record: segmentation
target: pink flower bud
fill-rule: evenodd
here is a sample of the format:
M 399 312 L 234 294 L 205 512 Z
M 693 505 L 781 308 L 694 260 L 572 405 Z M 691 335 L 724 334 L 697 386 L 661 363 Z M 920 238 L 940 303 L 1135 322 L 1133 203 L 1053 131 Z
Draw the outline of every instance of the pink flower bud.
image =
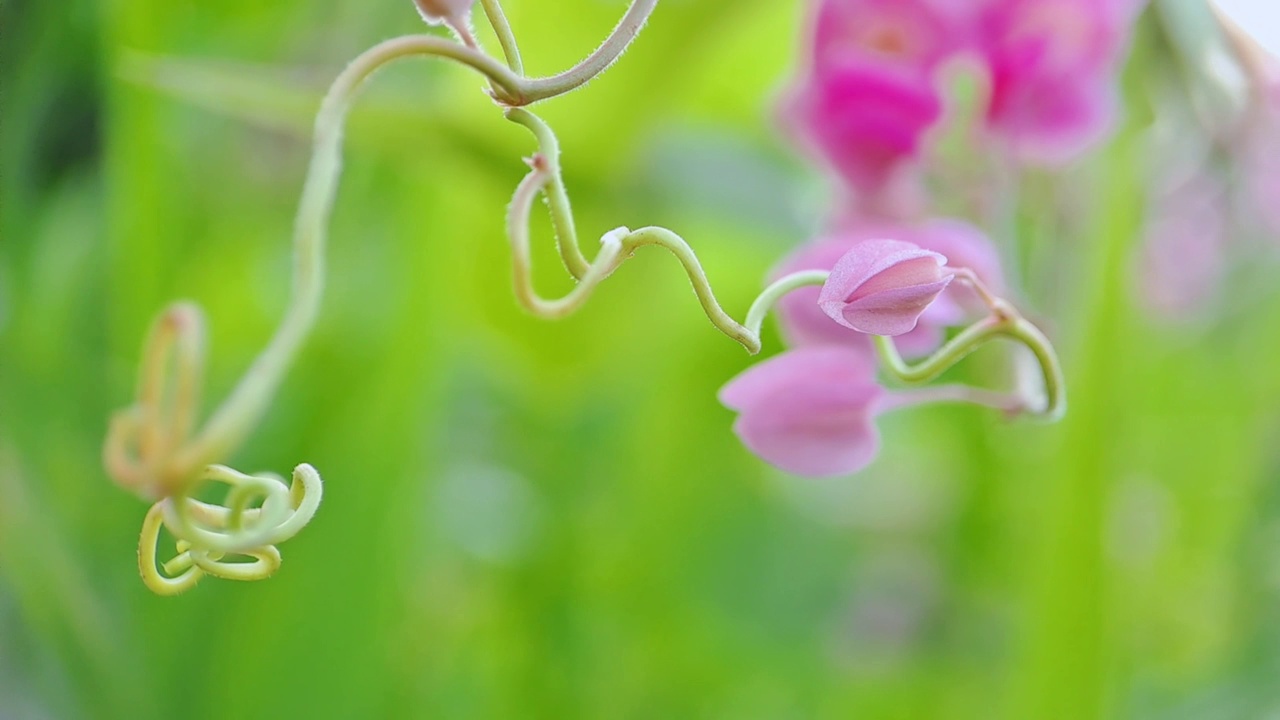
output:
M 437 25 L 447 22 L 460 23 L 465 22 L 470 13 L 474 0 L 414 0 L 420 14 L 428 24 Z
M 831 270 L 842 257 L 859 243 L 876 238 L 897 238 L 945 256 L 949 267 L 963 267 L 971 270 L 999 295 L 1005 290 L 998 250 L 982 231 L 962 221 L 939 217 L 921 223 L 847 221 L 840 224 L 838 233 L 818 239 L 797 249 L 772 272 L 774 278 L 804 270 Z M 794 290 L 779 302 L 779 317 L 784 338 L 789 346 L 840 344 L 858 348 L 867 353 L 874 351 L 867 336 L 834 321 L 824 313 L 818 303 L 820 292 L 815 286 Z M 946 327 L 958 324 L 977 313 L 985 312 L 985 307 L 968 285 L 953 283 L 921 316 L 915 330 L 895 338 L 899 351 L 908 358 L 926 355 L 940 346 Z
M 947 286 L 954 275 L 942 270 L 947 259 L 940 254 L 922 249 L 914 244 L 895 240 L 868 240 L 856 245 L 837 262 L 819 296 L 819 305 L 828 316 L 843 326 L 869 334 L 894 336 L 906 333 L 914 329 L 920 316 Z
M 739 412 L 733 430 L 750 450 L 777 468 L 796 474 L 817 477 L 850 474 L 868 466 L 879 450 L 879 436 L 873 421 L 885 392 L 875 381 L 875 361 L 853 348 L 837 346 L 814 346 L 789 351 L 749 368 L 722 388 L 718 398 L 724 405 Z

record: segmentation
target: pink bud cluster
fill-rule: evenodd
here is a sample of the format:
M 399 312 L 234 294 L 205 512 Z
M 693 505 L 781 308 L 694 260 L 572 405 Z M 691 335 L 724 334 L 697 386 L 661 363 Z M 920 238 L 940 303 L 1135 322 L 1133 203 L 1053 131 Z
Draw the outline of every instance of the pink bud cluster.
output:
M 804 270 L 830 270 L 830 275 L 824 286 L 797 289 L 778 302 L 783 334 L 792 349 L 749 369 L 725 386 L 719 397 L 724 405 L 740 413 L 734 430 L 749 449 L 778 468 L 804 476 L 828 476 L 854 473 L 873 461 L 879 445 L 874 416 L 885 408 L 886 391 L 877 383 L 877 362 L 870 335 L 895 336 L 906 354 L 924 355 L 939 347 L 946 328 L 963 322 L 982 305 L 969 286 L 953 282 L 955 273 L 948 260 L 1000 288 L 1000 264 L 994 248 L 979 230 L 956 220 L 936 220 L 918 224 L 878 224 L 842 230 L 799 249 L 779 266 L 778 277 Z

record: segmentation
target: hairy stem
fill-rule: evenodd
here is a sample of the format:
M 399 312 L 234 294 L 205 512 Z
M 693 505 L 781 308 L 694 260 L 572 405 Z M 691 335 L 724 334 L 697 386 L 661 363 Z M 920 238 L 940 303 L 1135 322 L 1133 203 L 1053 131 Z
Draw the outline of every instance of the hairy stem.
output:
M 578 241 L 575 223 L 569 199 L 563 181 L 559 161 L 560 151 L 557 137 L 548 125 L 533 113 L 521 108 L 511 108 L 504 114 L 508 119 L 525 127 L 533 134 L 539 146 L 540 160 L 545 166 L 543 189 L 546 197 L 558 250 L 566 268 L 575 279 L 582 280 L 590 265 L 583 255 Z
M 498 39 L 509 67 L 516 75 L 523 75 L 523 63 L 514 34 L 498 0 L 480 0 L 486 16 Z
M 618 59 L 639 33 L 657 5 L 658 0 L 633 0 L 631 6 L 615 28 L 600 47 L 584 60 L 571 68 L 554 76 L 528 80 L 521 85 L 524 103 L 530 103 L 569 92 L 583 85 L 604 71 Z
M 563 193 L 559 164 L 554 159 L 558 153 L 558 144 L 549 126 L 525 109 L 510 109 L 507 117 L 530 130 L 539 144 L 539 152 L 530 161 L 533 169 L 518 186 L 508 213 L 508 232 L 512 247 L 514 282 L 517 299 L 530 312 L 542 318 L 558 318 L 572 313 L 586 300 L 599 282 L 609 275 L 638 248 L 648 245 L 661 246 L 673 254 L 681 263 L 708 318 L 720 331 L 741 344 L 752 354 L 760 352 L 759 336 L 730 317 L 719 304 L 695 253 L 685 240 L 670 230 L 658 227 L 646 227 L 632 232 L 622 228 L 605 235 L 601 252 L 592 263 L 586 263 L 576 242 L 571 212 L 565 195 L 559 203 L 554 194 Z M 539 191 L 548 193 L 548 203 L 557 232 L 562 257 L 571 273 L 580 278 L 578 285 L 565 297 L 555 300 L 541 299 L 533 287 L 528 231 L 529 218 L 533 201 Z

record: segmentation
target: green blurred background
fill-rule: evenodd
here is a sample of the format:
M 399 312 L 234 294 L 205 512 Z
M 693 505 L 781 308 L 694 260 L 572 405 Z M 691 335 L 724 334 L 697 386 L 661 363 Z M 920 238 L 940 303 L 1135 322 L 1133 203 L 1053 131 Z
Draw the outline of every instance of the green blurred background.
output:
M 512 297 L 502 214 L 532 146 L 526 132 L 501 120 L 472 74 L 434 62 L 405 61 L 377 77 L 352 117 L 331 244 L 332 264 L 322 318 L 263 425 L 229 464 L 247 471 L 314 463 L 326 480 L 326 499 L 312 525 L 283 548 L 284 568 L 269 582 L 240 584 L 209 578 L 183 597 L 153 597 L 137 578 L 134 553 L 145 505 L 107 480 L 98 461 L 107 415 L 130 400 L 140 344 L 152 316 L 175 297 L 198 300 L 211 320 L 210 399 L 222 397 L 269 336 L 288 296 L 290 225 L 308 154 L 311 115 L 331 76 L 368 44 L 422 29 L 410 2 L 317 1 L 9 0 L 0 12 L 0 192 L 0 718 L 1265 718 L 1280 712 L 1280 297 L 1256 292 L 1239 311 L 1193 325 L 1153 321 L 1135 301 L 1134 269 L 1147 194 L 1148 77 L 1161 63 L 1145 17 L 1126 83 L 1131 113 L 1115 140 L 1065 176 L 1023 176 L 1014 223 L 991 231 L 1009 248 L 1021 247 L 1026 302 L 1048 326 L 1067 364 L 1072 406 L 1063 424 L 1006 423 L 985 410 L 946 407 L 882 419 L 886 448 L 873 468 L 852 478 L 816 482 L 778 475 L 742 449 L 714 392 L 749 359 L 705 321 L 673 259 L 643 250 L 575 317 L 550 325 L 522 314 Z M 775 261 L 821 222 L 821 180 L 778 137 L 769 109 L 796 56 L 802 3 L 764 0 L 665 0 L 632 52 L 590 87 L 539 108 L 561 137 L 567 182 L 587 241 L 618 225 L 666 224 L 694 244 L 725 306 L 740 317 Z M 530 73 L 557 72 L 595 46 L 624 10 L 620 0 L 508 1 Z M 547 292 L 568 289 L 539 218 L 538 282 Z M 990 379 L 1000 353 L 983 352 L 970 370 Z

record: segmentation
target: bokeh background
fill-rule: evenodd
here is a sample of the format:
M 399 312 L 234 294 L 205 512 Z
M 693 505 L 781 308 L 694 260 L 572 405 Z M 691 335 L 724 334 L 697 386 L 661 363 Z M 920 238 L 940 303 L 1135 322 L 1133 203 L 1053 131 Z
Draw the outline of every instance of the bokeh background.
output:
M 705 321 L 671 257 L 643 250 L 577 316 L 551 325 L 523 315 L 512 299 L 502 213 L 533 146 L 524 130 L 504 122 L 467 71 L 426 60 L 400 63 L 376 78 L 351 119 L 322 318 L 268 416 L 231 465 L 282 472 L 305 460 L 324 474 L 327 496 L 313 524 L 283 547 L 284 567 L 271 581 L 240 584 L 209 578 L 183 597 L 153 597 L 137 578 L 134 553 L 145 505 L 109 482 L 98 462 L 107 415 L 130 399 L 139 348 L 150 318 L 172 298 L 198 300 L 211 320 L 210 398 L 221 398 L 269 336 L 288 296 L 290 225 L 309 150 L 310 117 L 329 79 L 366 45 L 422 28 L 410 2 L 9 0 L 0 14 L 0 718 L 1159 718 L 1252 719 L 1280 715 L 1280 301 L 1273 241 L 1259 240 L 1215 299 L 1174 315 L 1151 312 L 1142 284 L 1158 123 L 1197 69 L 1170 71 L 1170 32 L 1150 10 L 1141 19 L 1124 83 L 1127 113 L 1114 139 L 1065 172 L 1018 175 L 1006 225 L 987 228 L 1009 252 L 1025 305 L 1049 328 L 1067 364 L 1072 408 L 1062 424 L 1008 423 L 979 408 L 938 408 L 884 418 L 885 451 L 870 470 L 821 482 L 779 475 L 742 449 L 714 392 L 749 360 Z M 691 240 L 727 308 L 741 316 L 775 261 L 820 224 L 823 181 L 777 132 L 771 105 L 797 58 L 803 4 L 762 0 L 665 0 L 632 52 L 590 87 L 540 107 L 562 138 L 567 183 L 587 239 L 619 225 L 666 224 Z M 508 9 L 532 73 L 556 72 L 595 47 L 625 7 L 617 0 L 510 0 Z M 541 218 L 538 283 L 548 292 L 568 289 Z M 984 350 L 965 372 L 997 379 L 1001 353 Z

